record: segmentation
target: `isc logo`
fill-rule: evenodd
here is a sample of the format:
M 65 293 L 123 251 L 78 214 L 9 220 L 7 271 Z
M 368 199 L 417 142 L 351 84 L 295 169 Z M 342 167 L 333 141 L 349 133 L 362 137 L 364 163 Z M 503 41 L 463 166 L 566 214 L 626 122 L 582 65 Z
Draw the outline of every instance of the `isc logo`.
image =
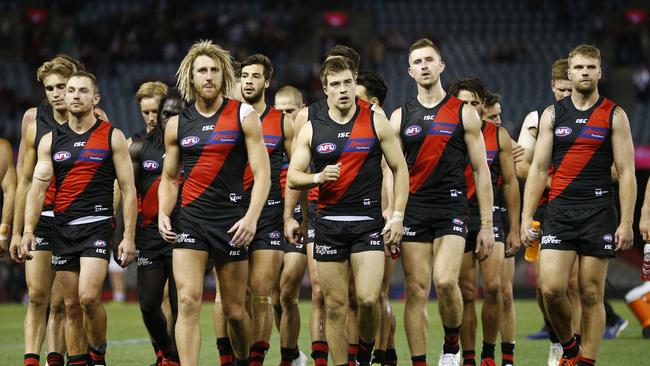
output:
M 342 133 L 338 133 L 338 138 L 344 138 L 349 137 L 350 133 L 351 132 L 340 132 Z
M 85 145 L 85 141 L 79 141 L 81 142 L 76 142 L 74 143 L 74 147 L 84 147 Z
M 588 121 L 588 119 L 576 119 L 576 122 L 574 123 L 579 124 L 586 124 Z
M 202 127 L 202 131 L 212 131 L 214 129 L 214 125 L 206 125 Z

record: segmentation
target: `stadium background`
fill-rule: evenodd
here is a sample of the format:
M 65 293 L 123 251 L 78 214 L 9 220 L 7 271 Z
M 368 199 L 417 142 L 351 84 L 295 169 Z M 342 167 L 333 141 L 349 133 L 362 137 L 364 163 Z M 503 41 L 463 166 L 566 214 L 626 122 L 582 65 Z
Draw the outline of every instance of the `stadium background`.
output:
M 600 83 L 601 93 L 614 100 L 626 110 L 630 119 L 635 144 L 640 206 L 650 167 L 650 27 L 648 1 L 588 0 L 561 1 L 473 0 L 437 1 L 316 1 L 284 0 L 269 1 L 93 0 L 27 1 L 1 0 L 0 8 L 0 135 L 10 140 L 17 150 L 22 115 L 26 109 L 45 100 L 42 85 L 36 81 L 35 70 L 45 60 L 62 51 L 80 59 L 100 79 L 101 105 L 114 124 L 129 135 L 144 127 L 133 95 L 143 81 L 161 80 L 173 86 L 179 61 L 193 42 L 203 38 L 212 39 L 232 52 L 236 60 L 257 52 L 267 54 L 274 62 L 275 74 L 267 94 L 268 104 L 279 87 L 289 84 L 302 90 L 308 103 L 324 97 L 317 74 L 324 51 L 337 43 L 349 44 L 362 54 L 361 70 L 378 70 L 386 79 L 389 89 L 384 109 L 389 113 L 417 93 L 414 83 L 407 73 L 407 49 L 416 38 L 429 37 L 439 45 L 447 67 L 441 78 L 445 86 L 456 78 L 473 75 L 482 78 L 490 89 L 502 95 L 503 122 L 516 140 L 523 117 L 530 111 L 551 104 L 550 66 L 555 59 L 566 56 L 571 47 L 581 43 L 596 44 L 602 51 L 604 76 Z M 615 287 L 609 287 L 609 295 L 615 295 L 639 284 L 640 250 L 642 243 L 637 233 L 637 248 L 612 261 L 608 278 Z M 0 301 L 22 301 L 24 288 L 23 268 L 4 259 L 0 265 Z M 534 283 L 533 269 L 519 258 L 515 283 L 517 296 L 531 295 Z M 399 298 L 403 292 L 402 275 L 399 269 L 393 280 L 393 295 Z M 135 299 L 135 276 L 131 267 L 127 276 L 129 298 Z M 214 289 L 214 282 L 207 281 L 206 296 Z M 305 278 L 303 296 L 308 294 L 309 280 Z

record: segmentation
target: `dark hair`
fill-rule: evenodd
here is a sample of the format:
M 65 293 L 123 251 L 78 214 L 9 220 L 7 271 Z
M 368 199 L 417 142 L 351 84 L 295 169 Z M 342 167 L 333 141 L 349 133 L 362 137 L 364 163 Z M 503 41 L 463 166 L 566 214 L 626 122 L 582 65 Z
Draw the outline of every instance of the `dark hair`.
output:
M 238 61 L 234 60 L 233 59 L 232 63 L 234 74 L 235 79 L 240 79 L 241 77 L 241 75 L 242 63 Z
M 241 71 L 244 67 L 252 65 L 256 65 L 258 64 L 263 66 L 263 74 L 266 81 L 270 80 L 273 74 L 273 67 L 271 62 L 269 58 L 262 54 L 256 54 L 249 56 L 242 61 L 240 71 L 239 73 L 241 78 Z
M 157 123 L 155 127 L 147 134 L 147 138 L 151 138 L 154 146 L 159 147 L 164 146 L 164 130 L 161 123 L 163 118 L 162 114 L 164 105 L 166 101 L 171 100 L 177 100 L 182 103 L 184 109 L 187 105 L 185 100 L 176 89 L 171 89 L 165 96 L 161 98 L 159 105 L 157 116 Z
M 363 71 L 358 73 L 357 80 L 357 84 L 365 87 L 369 98 L 376 97 L 378 100 L 380 105 L 383 105 L 388 89 L 385 81 L 379 73 L 371 71 Z
M 485 107 L 491 107 L 500 102 L 501 98 L 500 94 L 494 92 L 488 91 L 486 96 L 484 100 Z
M 416 41 L 410 46 L 408 54 L 409 59 L 410 61 L 410 56 L 413 51 L 419 49 L 429 47 L 433 48 L 435 52 L 436 52 L 440 59 L 442 59 L 442 56 L 440 51 L 438 47 L 430 39 L 426 38 L 421 38 Z
M 89 79 L 95 89 L 95 92 L 98 92 L 99 88 L 98 87 L 98 82 L 96 76 L 88 72 L 84 71 L 76 71 L 70 75 L 70 78 L 77 77 L 81 77 Z
M 458 79 L 452 82 L 452 83 L 449 87 L 449 93 L 454 96 L 458 97 L 461 90 L 466 90 L 475 94 L 476 94 L 481 101 L 485 101 L 488 91 L 485 85 L 479 78 L 473 77 L 467 77 L 469 78 Z
M 322 65 L 320 71 L 320 77 L 322 85 L 326 85 L 326 79 L 328 74 L 342 72 L 346 70 L 350 70 L 354 74 L 355 71 L 354 66 L 351 60 L 347 58 L 343 57 L 336 57 L 325 60 Z
M 338 56 L 346 58 L 352 61 L 354 67 L 353 72 L 357 73 L 361 58 L 358 52 L 352 48 L 345 45 L 337 44 L 332 48 L 325 52 L 325 59 L 332 57 L 336 57 Z

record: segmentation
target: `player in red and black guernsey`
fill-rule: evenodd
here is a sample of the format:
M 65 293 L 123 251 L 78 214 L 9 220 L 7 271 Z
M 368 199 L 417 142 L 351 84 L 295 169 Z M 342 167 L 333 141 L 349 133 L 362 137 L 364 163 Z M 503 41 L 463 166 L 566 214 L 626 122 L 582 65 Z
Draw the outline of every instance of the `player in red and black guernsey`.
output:
M 317 366 L 321 366 L 327 362 L 328 354 L 328 346 L 325 340 L 324 310 L 324 299 L 319 282 L 316 261 L 313 256 L 314 226 L 314 219 L 316 215 L 316 202 L 318 195 L 318 188 L 310 189 L 307 199 L 311 202 L 308 210 L 303 210 L 308 216 L 308 227 L 306 241 L 307 246 L 308 266 L 312 288 L 312 299 L 310 330 L 312 341 L 312 357 Z M 328 107 L 326 98 L 301 109 L 295 119 L 294 130 L 299 131 L 306 122 L 323 114 L 327 115 Z M 355 79 L 356 78 L 361 58 L 357 51 L 348 46 L 337 44 L 326 52 L 324 60 L 339 57 L 348 59 L 353 63 Z M 355 101 L 358 107 L 369 108 L 385 116 L 384 111 L 378 106 L 356 97 Z M 299 192 L 290 192 L 286 195 L 287 205 L 292 206 L 298 201 Z M 355 323 L 356 315 L 356 307 L 350 306 L 349 323 Z M 353 362 L 358 344 L 350 344 L 349 357 Z M 357 338 L 352 334 L 350 339 Z
M 552 326 L 563 346 L 562 365 L 594 365 L 605 323 L 603 295 L 608 262 L 618 252 L 629 249 L 633 242 L 632 224 L 636 193 L 633 157 L 634 152 L 628 119 L 624 111 L 613 102 L 598 93 L 598 82 L 602 75 L 600 52 L 594 46 L 580 45 L 571 51 L 568 58 L 569 66 L 568 76 L 572 84 L 572 94 L 549 107 L 542 114 L 535 151 L 526 186 L 521 231 L 522 243 L 530 245 L 532 218 L 545 186 L 550 164 L 554 166 L 549 197 L 548 210 L 544 224 L 540 258 L 541 291 Z M 579 346 L 576 341 L 571 324 L 572 310 L 566 294 L 570 268 L 577 259 L 579 263 L 579 288 L 582 306 L 582 340 Z M 616 211 L 611 175 L 612 162 L 619 173 L 620 220 Z
M 263 135 L 270 162 L 271 185 L 269 194 L 257 224 L 257 231 L 249 247 L 250 257 L 249 281 L 252 293 L 252 303 L 253 341 L 250 351 L 252 365 L 263 365 L 265 355 L 269 348 L 269 342 L 273 326 L 273 317 L 271 299 L 273 289 L 279 277 L 283 259 L 285 245 L 283 231 L 283 196 L 280 181 L 285 150 L 289 153 L 293 139 L 293 122 L 280 111 L 266 104 L 265 92 L 270 84 L 273 73 L 272 63 L 266 55 L 254 54 L 242 60 L 241 79 L 241 92 L 243 100 L 252 106 L 260 117 Z M 254 184 L 252 172 L 247 168 L 244 177 L 244 187 L 243 206 L 248 206 Z M 295 345 L 285 350 L 285 358 L 294 355 Z
M 38 147 L 38 159 L 27 200 L 34 203 L 25 208 L 25 225 L 21 245 L 24 249 L 36 246 L 34 230 L 38 222 L 47 188 L 53 177 L 56 183 L 56 196 L 54 210 L 54 225 L 52 229 L 52 268 L 56 271 L 66 306 L 66 343 L 69 365 L 86 365 L 86 338 L 93 365 L 105 365 L 104 357 L 106 350 L 106 314 L 101 304 L 102 286 L 105 280 L 113 237 L 113 200 L 114 182 L 116 178 L 121 190 L 125 228 L 123 240 L 118 247 L 118 256 L 125 267 L 134 259 L 135 253 L 134 235 L 137 211 L 136 193 L 126 140 L 121 131 L 113 128 L 111 124 L 95 117 L 93 109 L 100 99 L 96 80 L 94 75 L 81 71 L 72 74 L 65 87 L 65 99 L 69 120 L 58 129 L 43 136 Z M 85 335 L 78 331 L 84 328 Z
M 407 169 L 398 144 L 384 117 L 366 108 L 360 108 L 354 103 L 355 93 L 354 65 L 347 58 L 335 57 L 325 61 L 321 67 L 321 81 L 328 98 L 329 112 L 316 117 L 304 125 L 296 139 L 288 174 L 288 184 L 291 189 L 309 189 L 319 185 L 319 191 L 314 256 L 317 261 L 318 273 L 326 304 L 326 334 L 334 365 L 343 365 L 347 363 L 346 315 L 347 311 L 349 267 L 351 267 L 356 283 L 361 285 L 355 286 L 359 310 L 359 349 L 357 360 L 360 365 L 369 365 L 379 320 L 377 306 L 384 269 L 384 245 L 394 251 L 402 233 L 402 222 L 407 193 Z M 395 184 L 395 212 L 382 231 L 383 221 L 381 215 L 381 175 L 379 175 L 382 153 L 393 173 Z M 309 175 L 310 160 L 318 173 Z
M 17 178 L 13 158 L 14 154 L 11 144 L 6 140 L 0 137 L 0 155 L 4 155 L 0 159 L 0 178 L 2 195 L 0 195 L 0 257 L 2 257 L 8 252 L 11 227 L 13 220 L 13 212 Z
M 163 141 L 165 124 L 170 117 L 178 114 L 187 107 L 185 103 L 179 95 L 168 95 L 168 88 L 164 83 L 158 81 L 142 83 L 135 96 L 140 106 L 141 113 L 147 126 L 143 134 L 137 134 L 129 140 L 129 150 L 134 169 L 134 174 L 139 200 L 139 210 L 138 225 L 136 229 L 136 256 L 138 272 L 137 278 L 139 303 L 145 325 L 153 342 L 160 363 L 175 365 L 179 364 L 178 354 L 176 349 L 173 331 L 174 320 L 177 315 L 177 302 L 176 289 L 172 271 L 172 246 L 162 238 L 158 230 L 158 191 L 165 153 Z M 161 306 L 166 300 L 164 295 L 166 283 L 169 283 L 169 292 L 170 316 L 165 316 Z M 171 329 L 166 322 L 171 322 Z
M 65 84 L 72 73 L 83 66 L 67 55 L 60 55 L 45 63 L 37 70 L 37 79 L 43 83 L 47 102 L 37 107 L 28 109 L 23 118 L 21 140 L 18 159 L 18 181 L 14 205 L 14 223 L 10 254 L 15 261 L 24 262 L 29 298 L 24 326 L 25 354 L 24 364 L 39 365 L 39 356 L 46 332 L 48 333 L 48 364 L 62 365 L 65 348 L 64 330 L 65 310 L 63 298 L 60 291 L 56 290 L 59 286 L 51 267 L 51 245 L 50 230 L 53 225 L 53 203 L 55 191 L 54 181 L 50 186 L 47 192 L 42 213 L 35 231 L 37 242 L 35 250 L 28 253 L 22 253 L 20 244 L 24 225 L 26 195 L 32 180 L 37 158 L 37 146 L 43 136 L 49 132 L 56 129 L 68 120 L 67 110 L 64 99 Z M 96 108 L 95 112 L 105 117 L 104 112 Z M 49 318 L 47 315 L 49 304 Z
M 208 257 L 214 260 L 218 278 L 222 304 L 234 353 L 240 364 L 248 364 L 248 359 L 251 335 L 250 319 L 245 309 L 246 287 L 248 275 L 248 246 L 254 237 L 258 219 L 266 201 L 270 186 L 269 159 L 264 143 L 260 120 L 251 105 L 224 97 L 236 83 L 229 53 L 211 41 L 200 41 L 193 45 L 181 63 L 177 74 L 179 90 L 187 102 L 194 102 L 179 115 L 170 119 L 165 130 L 165 158 L 159 192 L 159 229 L 164 239 L 175 243 L 172 256 L 174 272 L 180 302 L 176 330 L 177 345 L 182 365 L 197 365 L 200 345 L 199 319 L 205 269 Z M 244 171 L 248 159 L 255 180 L 247 212 L 242 205 Z M 185 171 L 176 233 L 172 228 L 170 216 L 175 205 L 178 192 L 178 181 L 181 165 Z
M 493 206 L 493 228 L 495 240 L 495 246 L 489 256 L 478 263 L 482 275 L 484 300 L 481 315 L 483 334 L 483 348 L 481 354 L 481 364 L 495 365 L 495 350 L 499 327 L 499 315 L 502 311 L 501 278 L 505 256 L 506 247 L 518 250 L 519 244 L 519 221 L 520 203 L 519 188 L 514 168 L 510 138 L 507 130 L 484 120 L 481 129 L 486 149 L 487 161 L 491 176 L 492 190 L 495 194 Z M 480 228 L 480 212 L 471 166 L 467 165 L 465 172 L 470 217 L 468 227 L 468 232 L 460 275 L 460 285 L 463 298 L 463 318 L 460 335 L 464 365 L 475 365 L 475 351 L 477 318 L 475 308 L 476 294 L 477 266 L 476 237 Z M 449 87 L 449 93 L 475 108 L 478 114 L 482 116 L 488 90 L 479 78 L 464 78 L 453 82 Z M 501 217 L 501 207 L 506 204 L 510 213 L 510 229 L 506 238 L 504 226 Z M 497 194 L 503 182 L 504 200 Z
M 461 323 L 463 304 L 458 282 L 467 232 L 467 210 L 466 183 L 464 173 L 468 160 L 474 170 L 480 211 L 480 231 L 476 237 L 481 259 L 490 253 L 494 242 L 492 219 L 492 190 L 484 143 L 481 133 L 481 121 L 475 109 L 453 96 L 446 94 L 441 85 L 440 75 L 445 66 L 438 49 L 429 39 L 420 39 L 409 48 L 409 75 L 416 81 L 418 96 L 391 114 L 391 127 L 399 133 L 410 172 L 410 193 L 404 224 L 404 240 L 402 244 L 401 258 L 404 269 L 407 292 L 405 315 L 405 326 L 413 363 L 418 366 L 426 364 L 426 326 L 425 309 L 431 284 L 431 272 L 439 300 L 438 304 L 445 333 L 445 340 L 440 364 L 457 364 L 458 336 Z

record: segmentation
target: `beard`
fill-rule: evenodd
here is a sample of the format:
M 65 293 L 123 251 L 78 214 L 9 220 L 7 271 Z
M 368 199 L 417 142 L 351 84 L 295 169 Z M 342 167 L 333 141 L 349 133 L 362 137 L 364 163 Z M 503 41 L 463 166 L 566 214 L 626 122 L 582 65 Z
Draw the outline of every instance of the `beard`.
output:
M 248 104 L 252 105 L 260 101 L 262 97 L 263 94 L 263 90 L 260 90 L 253 94 L 248 96 L 245 95 L 243 89 L 241 92 L 242 97 Z
M 596 89 L 597 87 L 597 83 L 592 81 L 589 85 L 583 85 L 579 82 L 577 82 L 574 86 L 575 91 L 576 91 L 581 94 L 586 95 L 593 93 Z

